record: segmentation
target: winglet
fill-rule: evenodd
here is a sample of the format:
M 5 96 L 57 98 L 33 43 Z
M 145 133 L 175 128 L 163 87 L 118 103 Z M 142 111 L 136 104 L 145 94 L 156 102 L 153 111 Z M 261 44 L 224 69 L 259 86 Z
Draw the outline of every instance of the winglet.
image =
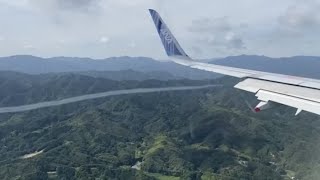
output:
M 158 12 L 152 9 L 149 9 L 151 15 L 154 22 L 159 35 L 166 52 L 169 57 L 173 57 L 186 59 L 190 60 L 190 58 L 184 51 L 181 47 L 178 42 L 169 29 L 165 23 L 160 16 Z

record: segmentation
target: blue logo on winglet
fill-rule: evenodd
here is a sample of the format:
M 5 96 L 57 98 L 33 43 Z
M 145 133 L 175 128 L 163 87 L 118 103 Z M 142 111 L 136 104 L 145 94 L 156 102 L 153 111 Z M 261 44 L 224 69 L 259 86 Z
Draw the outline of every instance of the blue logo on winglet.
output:
M 163 21 L 158 13 L 154 10 L 151 9 L 149 10 L 154 22 L 160 37 L 165 49 L 168 56 L 184 56 L 188 57 L 184 51 L 182 49 L 166 25 Z

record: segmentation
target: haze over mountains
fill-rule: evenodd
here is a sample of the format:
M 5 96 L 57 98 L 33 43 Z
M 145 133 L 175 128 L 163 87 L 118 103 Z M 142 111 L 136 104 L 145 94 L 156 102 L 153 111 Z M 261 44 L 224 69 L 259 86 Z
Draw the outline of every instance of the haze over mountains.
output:
M 256 56 L 243 55 L 239 56 L 232 56 L 225 58 L 212 61 L 210 63 L 216 64 L 236 67 L 256 70 L 277 73 L 307 77 L 312 78 L 320 78 L 320 69 L 319 71 L 320 63 L 320 57 L 310 56 L 299 56 L 279 58 L 272 58 L 264 56 Z
M 144 57 L 119 57 L 97 60 L 86 58 L 56 57 L 47 59 L 33 56 L 21 55 L 17 56 L 5 57 L 0 58 L 0 71 L 13 71 L 31 74 L 56 73 L 71 72 L 81 72 L 81 74 L 97 77 L 102 77 L 111 79 L 118 78 L 115 80 L 131 79 L 135 80 L 144 79 L 159 79 L 163 80 L 188 78 L 186 79 L 210 79 L 219 77 L 219 75 L 182 66 L 169 61 L 157 61 L 153 59 Z M 319 69 L 320 65 L 320 57 L 304 56 L 299 56 L 284 58 L 271 58 L 264 56 L 242 55 L 240 56 L 233 56 L 209 61 L 212 63 L 236 67 L 279 73 L 315 78 L 320 78 L 320 73 Z M 126 71 L 125 73 L 121 72 L 122 76 L 112 76 L 109 71 L 113 71 L 112 74 L 116 71 Z
M 115 71 L 127 71 L 123 73 L 126 77 L 122 77 L 124 79 L 136 80 L 137 78 L 142 77 L 149 79 L 160 79 L 164 80 L 171 79 L 180 79 L 184 78 L 191 79 L 211 79 L 217 77 L 215 74 L 185 67 L 171 62 L 164 62 L 156 61 L 150 58 L 142 57 L 124 57 L 110 58 L 102 60 L 96 60 L 88 58 L 57 57 L 46 59 L 38 57 L 22 55 L 24 56 L 15 56 L 0 58 L 0 71 L 13 71 L 31 74 L 56 73 L 73 72 L 80 72 L 86 75 L 97 77 L 101 77 L 113 79 L 113 77 L 122 78 L 119 76 L 111 76 L 110 73 L 105 71 Z

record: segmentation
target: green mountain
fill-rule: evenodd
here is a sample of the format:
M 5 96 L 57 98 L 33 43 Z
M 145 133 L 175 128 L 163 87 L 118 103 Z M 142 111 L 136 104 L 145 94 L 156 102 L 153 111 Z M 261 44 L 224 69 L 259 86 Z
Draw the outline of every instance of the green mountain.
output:
M 209 81 L 193 81 L 187 80 L 165 81 L 152 80 L 142 81 L 115 81 L 78 75 L 28 75 L 5 72 L 0 74 L 0 98 L 1 106 L 22 104 L 109 90 L 113 89 L 144 87 L 158 87 L 178 85 L 196 85 L 210 83 L 223 83 L 224 87 L 180 92 L 166 92 L 146 94 L 118 96 L 14 114 L 0 114 L 0 179 L 157 179 L 161 180 L 192 179 L 290 179 L 294 177 L 300 179 L 320 179 L 320 157 L 319 153 L 320 143 L 320 117 L 307 113 L 302 113 L 298 117 L 294 116 L 294 109 L 280 106 L 275 109 L 256 114 L 252 113 L 247 105 L 257 103 L 253 95 L 233 89 L 234 79 L 226 78 Z
M 124 89 L 145 88 L 175 86 L 185 86 L 198 84 L 198 85 L 211 82 L 211 80 L 202 81 L 186 80 L 178 81 L 172 80 L 164 81 L 148 79 L 149 76 L 142 76 L 139 81 L 127 80 L 123 81 L 106 79 L 99 77 L 96 78 L 89 76 L 71 73 L 46 74 L 38 75 L 32 75 L 14 72 L 0 72 L 0 105 L 5 106 L 10 106 L 34 103 L 42 101 L 54 100 L 82 95 L 107 91 Z M 111 76 L 114 77 L 121 73 L 122 77 L 131 75 L 130 71 L 127 75 L 126 71 L 120 71 L 122 72 L 107 73 Z M 93 74 L 96 72 L 88 72 L 87 73 Z M 143 79 L 147 80 L 142 81 Z

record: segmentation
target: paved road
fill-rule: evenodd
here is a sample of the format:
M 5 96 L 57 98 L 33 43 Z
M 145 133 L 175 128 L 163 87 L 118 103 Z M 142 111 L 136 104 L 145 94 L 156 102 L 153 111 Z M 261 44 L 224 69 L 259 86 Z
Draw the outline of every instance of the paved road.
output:
M 137 94 L 150 93 L 157 92 L 176 91 L 180 91 L 193 90 L 209 88 L 221 86 L 222 85 L 206 85 L 204 86 L 190 86 L 176 87 L 154 88 L 144 88 L 125 90 L 118 90 L 99 93 L 94 94 L 90 94 L 74 97 L 64 99 L 60 100 L 49 101 L 26 105 L 11 107 L 0 107 L 0 114 L 5 113 L 13 113 L 27 111 L 43 108 L 55 106 L 58 106 L 71 103 L 93 99 L 101 98 L 111 96 L 121 95 L 132 94 Z

